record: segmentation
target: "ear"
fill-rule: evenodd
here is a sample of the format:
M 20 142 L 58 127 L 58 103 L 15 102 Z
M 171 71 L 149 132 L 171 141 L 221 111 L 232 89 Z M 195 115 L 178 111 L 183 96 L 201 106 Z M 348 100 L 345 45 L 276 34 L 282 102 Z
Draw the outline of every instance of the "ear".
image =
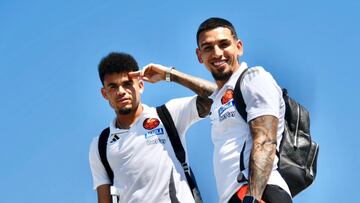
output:
M 238 51 L 238 56 L 242 56 L 243 54 L 243 45 L 241 40 L 237 40 L 237 44 L 236 44 Z
M 199 63 L 201 63 L 202 65 L 203 62 L 200 50 L 199 48 L 196 48 L 196 53 Z
M 139 80 L 138 84 L 139 86 L 139 90 L 140 94 L 142 94 L 144 90 L 144 84 L 143 80 Z
M 104 99 L 108 100 L 108 95 L 107 97 L 106 91 L 104 87 L 101 88 L 101 93 Z

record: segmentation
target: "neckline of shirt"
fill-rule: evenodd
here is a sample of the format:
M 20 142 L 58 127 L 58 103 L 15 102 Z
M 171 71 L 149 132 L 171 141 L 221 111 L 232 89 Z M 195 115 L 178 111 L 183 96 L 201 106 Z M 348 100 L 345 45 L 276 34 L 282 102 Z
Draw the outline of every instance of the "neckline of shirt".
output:
M 143 108 L 143 110 L 141 114 L 136 120 L 133 124 L 131 124 L 130 128 L 126 129 L 121 129 L 116 127 L 115 122 L 116 124 L 116 117 L 111 121 L 110 126 L 110 134 L 118 133 L 122 133 L 130 131 L 133 127 L 137 125 L 144 116 L 145 115 L 145 111 L 146 113 L 150 107 L 145 104 L 141 104 Z
M 229 80 L 225 83 L 221 89 L 216 89 L 210 97 L 210 98 L 214 100 L 218 94 L 220 92 L 224 90 L 225 88 L 228 89 L 228 88 L 233 86 L 236 82 L 241 73 L 248 67 L 246 62 L 241 62 L 240 66 L 232 75 Z

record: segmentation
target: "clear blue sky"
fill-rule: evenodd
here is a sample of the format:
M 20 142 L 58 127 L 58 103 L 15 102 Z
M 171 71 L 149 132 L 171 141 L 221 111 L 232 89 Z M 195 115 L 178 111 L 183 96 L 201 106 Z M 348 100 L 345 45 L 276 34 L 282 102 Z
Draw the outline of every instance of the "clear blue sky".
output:
M 22 1 L 18 0 L 0 0 L 0 86 L 1 90 L 0 111 L 0 201 L 4 203 L 28 202 L 33 203 L 43 202 L 62 203 L 96 202 L 96 194 L 92 189 L 92 183 L 88 160 L 88 150 L 91 139 L 99 134 L 102 129 L 108 125 L 114 114 L 100 95 L 101 84 L 97 74 L 97 66 L 100 59 L 111 51 L 124 51 L 133 54 L 141 67 L 151 62 L 175 66 L 181 71 L 212 80 L 211 76 L 202 65 L 198 63 L 195 54 L 196 43 L 195 36 L 198 25 L 209 17 L 218 16 L 230 20 L 237 28 L 239 37 L 243 40 L 245 52 L 241 60 L 251 65 L 261 65 L 272 73 L 282 87 L 287 87 L 291 95 L 306 107 L 311 113 L 312 136 L 320 145 L 317 179 L 313 185 L 294 199 L 294 203 L 307 202 L 352 202 L 357 200 L 360 177 L 359 128 L 359 70 L 360 2 L 355 0 L 333 1 L 258 1 L 254 3 L 239 0 L 225 1 L 138 1 L 88 0 L 79 1 L 45 0 Z M 212 166 L 212 144 L 210 138 L 210 125 L 207 119 L 194 125 L 188 132 L 187 138 L 190 160 L 206 203 L 217 202 Z M 191 92 L 176 84 L 162 83 L 157 85 L 146 84 L 143 102 L 152 105 L 159 105 L 174 97 L 189 96 Z

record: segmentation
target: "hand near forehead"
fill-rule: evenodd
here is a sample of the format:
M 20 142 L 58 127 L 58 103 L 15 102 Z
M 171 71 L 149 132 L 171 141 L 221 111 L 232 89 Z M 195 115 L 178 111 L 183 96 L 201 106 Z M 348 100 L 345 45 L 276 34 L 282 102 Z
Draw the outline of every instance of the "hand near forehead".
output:
M 155 83 L 165 79 L 166 75 L 166 71 L 169 69 L 167 67 L 157 64 L 148 64 L 141 70 L 135 72 L 131 72 L 128 74 L 130 78 L 134 78 L 139 77 L 145 81 L 152 83 Z

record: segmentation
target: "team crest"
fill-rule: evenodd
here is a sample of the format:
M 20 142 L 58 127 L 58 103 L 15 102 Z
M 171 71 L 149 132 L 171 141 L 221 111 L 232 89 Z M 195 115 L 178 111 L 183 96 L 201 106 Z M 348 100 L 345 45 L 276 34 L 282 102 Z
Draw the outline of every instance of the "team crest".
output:
M 159 119 L 155 118 L 146 118 L 143 123 L 143 126 L 146 130 L 150 130 L 156 128 L 160 123 Z
M 224 104 L 231 100 L 232 98 L 233 100 L 234 93 L 232 89 L 227 89 L 224 94 L 222 98 L 221 99 L 221 103 Z

